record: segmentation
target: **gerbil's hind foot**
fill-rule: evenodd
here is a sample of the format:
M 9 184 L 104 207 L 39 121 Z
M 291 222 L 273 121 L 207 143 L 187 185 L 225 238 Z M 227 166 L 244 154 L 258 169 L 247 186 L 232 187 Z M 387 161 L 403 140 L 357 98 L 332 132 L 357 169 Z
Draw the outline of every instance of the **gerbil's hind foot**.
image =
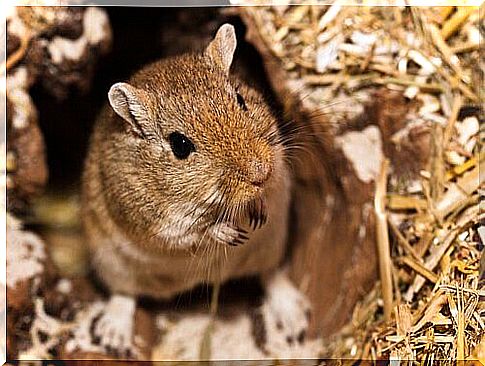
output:
M 134 319 L 136 304 L 136 300 L 132 297 L 117 295 L 112 295 L 107 305 L 94 325 L 94 335 L 98 338 L 100 345 L 104 347 L 107 353 L 111 354 L 117 357 L 136 358 L 140 355 L 133 343 L 133 337 Z
M 279 271 L 266 279 L 266 297 L 261 309 L 264 321 L 264 325 L 267 335 L 267 342 L 266 349 L 284 349 L 290 347 L 300 347 L 305 341 L 311 312 L 311 308 L 308 300 L 292 283 L 283 271 Z
M 217 223 L 211 227 L 211 236 L 218 242 L 222 244 L 233 246 L 238 246 L 243 244 L 249 239 L 247 231 L 241 228 L 234 226 L 229 223 Z

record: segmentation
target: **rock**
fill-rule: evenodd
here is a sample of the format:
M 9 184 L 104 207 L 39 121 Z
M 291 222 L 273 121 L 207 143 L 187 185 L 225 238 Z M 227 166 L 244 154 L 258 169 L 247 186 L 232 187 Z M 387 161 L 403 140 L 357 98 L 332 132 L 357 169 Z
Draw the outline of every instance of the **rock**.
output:
M 100 294 L 96 292 L 88 279 L 79 278 L 74 280 L 60 277 L 57 282 L 49 288 L 31 297 L 31 302 L 27 304 L 21 309 L 14 307 L 10 308 L 8 318 L 9 342 L 14 348 L 9 350 L 9 357 L 27 359 L 44 359 L 51 358 L 75 360 L 90 360 L 131 359 L 150 360 L 155 337 L 153 320 L 146 311 L 138 308 L 135 314 L 135 331 L 134 342 L 137 347 L 137 353 L 128 357 L 115 354 L 101 346 L 93 333 L 95 323 L 106 305 Z
M 46 250 L 44 243 L 38 236 L 28 231 L 23 230 L 18 220 L 12 216 L 8 216 L 7 223 L 7 289 L 8 307 L 14 310 L 21 310 L 32 305 L 33 295 L 42 291 L 42 289 L 52 281 L 52 265 L 47 257 Z
M 52 95 L 59 99 L 66 98 L 72 90 L 88 91 L 98 59 L 109 51 L 112 36 L 109 21 L 105 11 L 97 7 L 64 7 L 34 6 L 32 7 L 15 7 L 7 16 L 8 59 L 7 64 L 7 150 L 8 154 L 7 179 L 8 210 L 17 213 L 25 212 L 32 199 L 42 192 L 48 176 L 45 153 L 44 141 L 38 125 L 37 111 L 30 95 L 30 88 L 35 84 L 41 84 Z
M 7 308 L 8 313 L 7 322 L 8 337 L 7 341 L 10 345 L 8 358 L 14 358 L 18 351 L 30 343 L 29 331 L 34 319 L 33 313 L 35 297 L 42 293 L 52 282 L 55 275 L 47 255 L 44 243 L 37 235 L 22 229 L 20 222 L 10 214 L 7 219 L 7 262 L 6 266 L 7 272 L 6 276 Z
M 105 11 L 98 7 L 50 7 L 37 6 L 33 7 L 17 7 L 7 20 L 7 30 L 9 37 L 21 39 L 27 37 L 29 44 L 24 56 L 20 62 L 27 67 L 29 74 L 51 94 L 59 99 L 66 98 L 71 90 L 87 91 L 90 85 L 94 73 L 97 60 L 109 50 L 112 38 L 110 24 Z
M 33 82 L 26 67 L 20 67 L 8 74 L 7 83 L 8 96 L 7 101 L 7 198 L 9 211 L 18 212 L 23 211 L 33 198 L 42 192 L 48 176 L 46 162 L 44 142 L 37 120 L 37 112 L 29 93 L 29 89 Z
M 107 359 L 132 360 L 151 360 L 151 351 L 154 344 L 155 336 L 155 328 L 153 320 L 146 312 L 138 308 L 135 314 L 135 325 L 134 344 L 136 348 L 126 355 L 120 355 L 103 347 L 93 332 L 95 323 L 103 310 L 106 303 L 98 300 L 85 305 L 77 314 L 74 323 L 71 327 L 71 335 L 60 349 L 60 354 L 62 359 L 76 359 L 81 360 L 94 359 L 109 360 Z
M 8 316 L 7 321 L 9 358 L 38 359 L 80 356 L 81 352 L 92 357 L 95 352 L 99 359 L 113 357 L 98 345 L 92 344 L 92 348 L 73 348 L 71 354 L 65 351 L 66 346 L 76 335 L 75 344 L 83 345 L 88 344 L 86 334 L 89 338 L 93 322 L 105 304 L 89 279 L 80 277 L 73 279 L 60 277 L 50 258 L 43 241 L 39 236 L 23 229 L 19 221 L 9 214 L 7 222 L 7 304 Z M 140 349 L 145 359 L 149 358 L 153 335 L 150 331 L 148 316 L 140 310 L 136 315 L 136 326 L 137 338 L 141 343 Z

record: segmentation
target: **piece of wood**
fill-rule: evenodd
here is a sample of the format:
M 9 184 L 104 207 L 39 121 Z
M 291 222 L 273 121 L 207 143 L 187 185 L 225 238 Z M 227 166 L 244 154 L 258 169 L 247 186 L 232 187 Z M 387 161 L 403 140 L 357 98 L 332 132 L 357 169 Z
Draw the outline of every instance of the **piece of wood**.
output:
M 444 40 L 448 39 L 452 34 L 456 32 L 459 28 L 476 8 L 471 6 L 462 6 L 464 7 L 459 7 L 455 14 L 445 22 L 441 30 L 441 34 Z
M 393 291 L 391 265 L 391 260 L 389 244 L 389 238 L 385 205 L 385 196 L 387 192 L 387 178 L 389 163 L 388 159 L 382 162 L 380 173 L 376 183 L 376 187 L 374 203 L 374 207 L 376 218 L 377 246 L 378 251 L 380 276 L 383 300 L 384 304 L 384 315 L 386 320 L 390 320 L 393 307 Z

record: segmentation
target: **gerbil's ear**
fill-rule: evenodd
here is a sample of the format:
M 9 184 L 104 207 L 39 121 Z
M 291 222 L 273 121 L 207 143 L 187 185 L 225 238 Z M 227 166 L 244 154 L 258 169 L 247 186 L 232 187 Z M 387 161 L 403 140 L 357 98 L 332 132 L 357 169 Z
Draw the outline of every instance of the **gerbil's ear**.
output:
M 214 39 L 207 47 L 205 53 L 211 60 L 221 66 L 228 75 L 233 58 L 237 43 L 234 27 L 231 25 L 226 23 L 220 27 Z
M 134 131 L 135 132 L 145 138 L 144 128 L 147 124 L 148 115 L 147 110 L 147 97 L 145 92 L 126 83 L 120 83 L 122 82 L 112 85 L 108 93 L 108 98 L 111 106 L 116 113 L 131 125 Z

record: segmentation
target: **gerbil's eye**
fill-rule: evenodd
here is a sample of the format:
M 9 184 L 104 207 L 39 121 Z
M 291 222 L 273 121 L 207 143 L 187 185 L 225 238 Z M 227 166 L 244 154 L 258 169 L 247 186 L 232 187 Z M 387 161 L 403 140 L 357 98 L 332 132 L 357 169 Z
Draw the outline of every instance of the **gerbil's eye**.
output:
M 237 101 L 238 103 L 241 108 L 245 111 L 247 111 L 248 110 L 244 99 L 239 92 L 236 93 Z
M 191 152 L 195 151 L 195 147 L 193 143 L 184 135 L 178 132 L 172 132 L 169 136 L 169 141 L 173 152 L 177 159 L 185 159 L 189 156 Z

